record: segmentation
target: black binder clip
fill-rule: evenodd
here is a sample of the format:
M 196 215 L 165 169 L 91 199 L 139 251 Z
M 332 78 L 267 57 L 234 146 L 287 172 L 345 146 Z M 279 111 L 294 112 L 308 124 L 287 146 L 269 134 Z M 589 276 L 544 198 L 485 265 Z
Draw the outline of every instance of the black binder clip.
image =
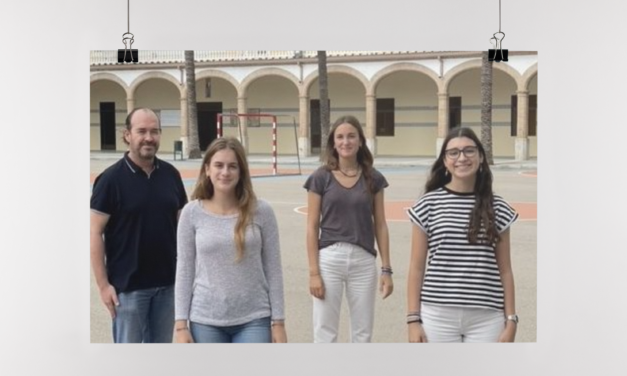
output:
M 132 45 L 134 41 L 134 37 L 132 33 L 127 32 L 123 34 L 123 42 L 126 48 L 122 49 L 118 49 L 118 63 L 131 63 L 129 62 L 138 63 L 138 49 L 132 49 Z
M 506 34 L 500 31 L 493 34 L 493 36 L 490 40 L 494 47 L 494 49 L 488 49 L 488 57 L 489 61 L 496 61 L 497 63 L 503 61 L 508 61 L 508 49 L 502 49 L 502 41 Z M 502 37 L 499 39 L 496 34 L 502 34 Z

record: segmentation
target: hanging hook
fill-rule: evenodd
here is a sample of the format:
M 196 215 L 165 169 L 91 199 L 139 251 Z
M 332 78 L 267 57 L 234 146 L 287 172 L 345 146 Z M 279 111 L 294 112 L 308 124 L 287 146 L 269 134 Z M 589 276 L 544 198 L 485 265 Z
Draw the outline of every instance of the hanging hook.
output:
M 508 50 L 502 48 L 502 42 L 505 37 L 505 33 L 501 31 L 494 33 L 492 38 L 490 38 L 490 41 L 494 40 L 493 45 L 495 49 L 488 50 L 488 57 L 489 61 L 494 61 L 499 62 L 504 61 L 508 61 Z M 497 37 L 497 34 L 499 34 L 502 36 Z
M 508 61 L 508 50 L 502 48 L 502 42 L 505 37 L 505 33 L 501 31 L 501 4 L 500 0 L 499 1 L 499 31 L 493 34 L 493 37 L 489 39 L 494 48 L 488 50 L 488 57 L 489 61 L 494 61 L 499 62 L 504 61 Z M 497 37 L 497 35 L 498 34 L 501 36 Z
M 132 45 L 134 42 L 134 35 L 130 31 L 130 0 L 127 0 L 127 8 L 128 14 L 127 18 L 128 24 L 128 30 L 125 34 L 124 32 L 122 41 L 124 45 L 124 50 L 118 48 L 118 63 L 122 63 L 129 62 L 138 63 L 138 49 L 132 49 Z

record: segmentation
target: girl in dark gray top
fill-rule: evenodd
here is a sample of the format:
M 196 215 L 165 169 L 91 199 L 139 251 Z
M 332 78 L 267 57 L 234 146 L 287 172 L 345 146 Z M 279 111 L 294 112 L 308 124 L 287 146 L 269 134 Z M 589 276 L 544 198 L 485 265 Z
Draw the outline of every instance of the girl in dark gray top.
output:
M 228 137 L 215 140 L 208 149 L 204 158 L 198 181 L 190 202 L 182 211 L 178 228 L 178 253 L 175 295 L 176 342 L 285 342 L 283 284 L 277 222 L 273 211 L 269 204 L 255 197 L 243 147 L 237 139 Z
M 310 272 L 310 292 L 313 297 L 314 342 L 336 342 L 339 323 L 341 301 L 345 290 L 350 310 L 351 342 L 371 342 L 374 315 L 374 306 L 377 284 L 375 239 L 378 246 L 382 267 L 378 286 L 384 299 L 393 292 L 389 251 L 389 237 L 384 211 L 384 188 L 389 185 L 382 174 L 373 168 L 373 157 L 367 147 L 363 131 L 359 122 L 354 116 L 345 116 L 338 119 L 331 128 L 326 148 L 327 162 L 310 176 L 304 186 L 308 191 L 307 244 Z

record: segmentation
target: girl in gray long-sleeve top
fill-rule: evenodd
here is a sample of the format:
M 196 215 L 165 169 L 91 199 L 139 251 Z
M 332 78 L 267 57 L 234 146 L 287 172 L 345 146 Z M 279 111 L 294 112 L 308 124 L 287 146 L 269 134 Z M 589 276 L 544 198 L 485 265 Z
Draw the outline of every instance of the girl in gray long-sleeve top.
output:
M 285 342 L 283 285 L 277 221 L 273 211 L 268 203 L 255 197 L 244 150 L 238 139 L 228 137 L 215 140 L 209 147 L 204 158 L 198 180 L 190 202 L 183 208 L 178 227 L 178 253 L 175 289 L 175 340 L 182 343 L 201 342 L 221 343 L 266 342 Z

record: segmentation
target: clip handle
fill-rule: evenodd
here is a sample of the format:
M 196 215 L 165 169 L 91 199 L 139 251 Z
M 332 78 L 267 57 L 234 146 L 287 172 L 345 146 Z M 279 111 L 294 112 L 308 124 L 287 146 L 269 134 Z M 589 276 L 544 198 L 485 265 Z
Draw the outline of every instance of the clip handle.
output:
M 125 46 L 125 49 L 128 48 L 132 48 L 132 45 L 134 41 L 134 35 L 132 34 L 133 33 L 127 32 L 123 34 L 123 40 L 122 40 Z M 127 47 L 127 41 L 131 44 Z M 130 35 L 130 37 L 128 36 L 126 35 Z
M 504 33 L 500 31 L 495 33 L 494 33 L 492 38 L 490 39 L 494 39 L 496 43 L 495 44 L 495 49 L 502 49 L 502 42 L 505 37 L 505 33 Z M 497 37 L 497 34 L 501 34 L 502 36 L 501 38 Z

